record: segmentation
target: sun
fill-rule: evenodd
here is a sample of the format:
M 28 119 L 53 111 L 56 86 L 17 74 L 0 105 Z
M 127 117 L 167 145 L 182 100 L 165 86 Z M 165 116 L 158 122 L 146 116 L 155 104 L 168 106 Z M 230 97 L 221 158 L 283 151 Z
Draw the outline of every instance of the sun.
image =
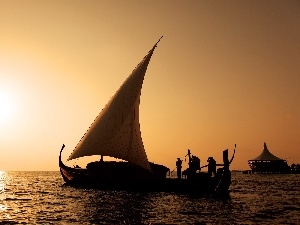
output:
M 14 114 L 14 105 L 13 98 L 9 93 L 5 92 L 1 92 L 1 89 L 0 91 L 0 124 L 4 123 L 11 119 L 13 114 Z

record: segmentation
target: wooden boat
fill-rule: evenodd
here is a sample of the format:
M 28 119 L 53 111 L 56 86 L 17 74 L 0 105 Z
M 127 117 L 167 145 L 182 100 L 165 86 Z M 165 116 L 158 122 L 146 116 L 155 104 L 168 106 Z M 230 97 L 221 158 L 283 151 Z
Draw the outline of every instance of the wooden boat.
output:
M 223 151 L 223 162 L 218 170 L 219 172 L 216 176 L 212 177 L 207 173 L 202 172 L 188 173 L 185 179 L 171 178 L 167 176 L 170 170 L 165 166 L 149 162 L 142 141 L 139 120 L 139 105 L 142 85 L 145 74 L 152 55 L 160 39 L 137 66 L 114 95 L 96 118 L 90 127 L 74 149 L 68 160 L 86 156 L 97 155 L 104 156 L 108 156 L 124 160 L 121 162 L 101 160 L 97 162 L 92 162 L 88 164 L 86 168 L 69 167 L 62 162 L 61 155 L 65 145 L 62 146 L 59 157 L 59 165 L 61 174 L 66 184 L 76 187 L 84 187 L 117 190 L 152 191 L 163 191 L 182 192 L 219 193 L 223 194 L 228 192 L 231 182 L 231 173 L 229 167 L 234 155 L 229 162 L 227 149 Z

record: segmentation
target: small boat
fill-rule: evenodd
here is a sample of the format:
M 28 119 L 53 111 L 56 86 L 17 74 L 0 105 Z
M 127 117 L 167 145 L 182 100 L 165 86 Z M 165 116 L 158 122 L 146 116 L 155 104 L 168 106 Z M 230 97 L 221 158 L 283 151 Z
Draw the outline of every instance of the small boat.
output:
M 115 190 L 181 192 L 220 193 L 228 193 L 231 182 L 230 164 L 234 156 L 234 152 L 231 160 L 228 159 L 228 149 L 223 151 L 223 163 L 216 165 L 220 167 L 216 176 L 211 176 L 207 173 L 198 171 L 193 173 L 186 171 L 185 179 L 173 178 L 169 177 L 170 171 L 166 166 L 149 162 L 144 147 L 142 140 L 139 121 L 139 107 L 141 91 L 144 78 L 148 65 L 160 38 L 158 42 L 154 45 L 148 53 L 136 67 L 102 110 L 79 142 L 67 160 L 76 159 L 80 157 L 95 155 L 101 156 L 99 161 L 88 163 L 86 168 L 72 167 L 65 165 L 62 161 L 61 156 L 65 145 L 62 146 L 59 156 L 59 166 L 62 177 L 67 185 L 76 187 L 93 188 Z M 125 161 L 104 161 L 102 156 L 109 156 Z

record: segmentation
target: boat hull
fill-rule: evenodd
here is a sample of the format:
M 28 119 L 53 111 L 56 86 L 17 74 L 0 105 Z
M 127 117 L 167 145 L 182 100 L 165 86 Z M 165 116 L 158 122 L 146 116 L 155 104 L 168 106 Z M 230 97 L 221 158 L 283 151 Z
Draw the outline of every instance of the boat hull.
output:
M 87 169 L 81 169 L 68 167 L 64 165 L 60 167 L 60 171 L 66 185 L 67 185 L 79 188 L 89 188 L 107 190 L 120 190 L 144 192 L 166 192 L 189 193 L 210 193 L 227 194 L 231 183 L 231 177 L 230 173 L 221 177 L 221 179 L 214 177 L 209 177 L 208 173 L 198 173 L 188 179 L 167 178 L 163 178 L 152 175 L 141 177 L 143 176 L 124 176 L 124 174 L 121 176 L 115 174 L 111 174 L 111 178 L 106 175 L 108 174 L 91 171 Z
M 86 169 L 76 167 L 74 168 L 67 166 L 61 161 L 61 153 L 64 147 L 64 145 L 60 151 L 59 160 L 59 166 L 62 177 L 66 184 L 74 187 L 93 188 L 107 190 L 123 190 L 143 192 L 147 191 L 164 192 L 170 192 L 209 193 L 227 195 L 231 184 L 231 171 L 229 170 L 229 166 L 235 154 L 229 162 L 228 157 L 228 150 L 223 150 L 223 159 L 224 163 L 222 168 L 218 168 L 216 175 L 212 178 L 208 173 L 200 172 L 201 173 L 187 174 L 186 179 L 170 178 L 166 178 L 167 172 L 171 171 L 166 166 L 150 163 L 151 171 L 145 169 L 129 162 L 93 162 L 88 164 Z

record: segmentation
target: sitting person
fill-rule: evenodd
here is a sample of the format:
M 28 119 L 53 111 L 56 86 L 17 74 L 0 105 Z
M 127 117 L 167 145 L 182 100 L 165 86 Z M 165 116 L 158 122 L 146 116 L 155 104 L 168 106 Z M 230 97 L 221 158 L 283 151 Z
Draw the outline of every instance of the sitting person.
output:
M 200 159 L 196 156 L 192 156 L 192 161 L 195 172 L 198 170 L 200 171 L 201 170 L 200 165 Z
M 197 170 L 201 171 L 200 164 L 200 160 L 197 156 L 191 155 L 191 153 L 189 149 L 188 148 L 188 152 L 187 156 L 189 157 L 189 167 L 186 172 L 185 170 L 185 172 L 189 175 L 187 176 L 194 176 L 196 174 Z
M 207 161 L 208 163 L 208 173 L 210 177 L 211 177 L 213 173 L 215 177 L 216 175 L 216 162 L 213 157 L 209 157 Z

